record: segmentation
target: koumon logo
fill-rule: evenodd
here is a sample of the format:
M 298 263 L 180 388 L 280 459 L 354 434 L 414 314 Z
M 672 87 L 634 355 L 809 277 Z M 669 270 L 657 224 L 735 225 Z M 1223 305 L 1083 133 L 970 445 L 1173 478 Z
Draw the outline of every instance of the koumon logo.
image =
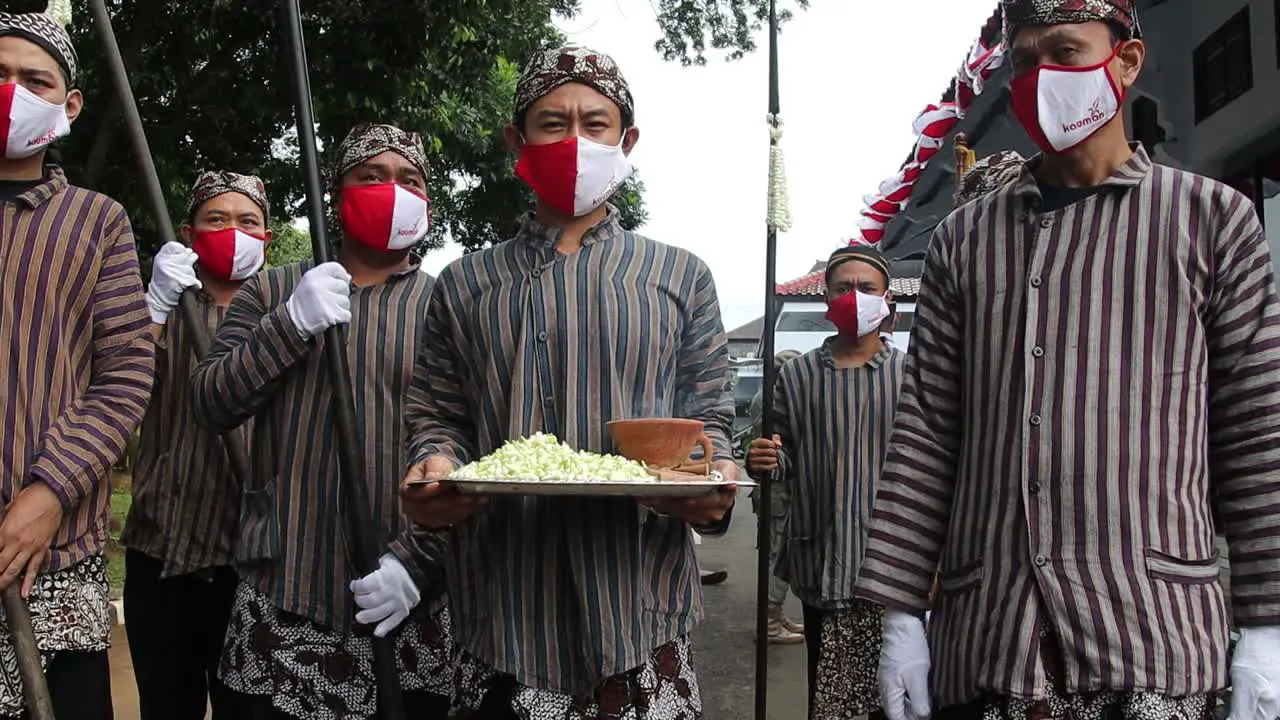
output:
M 28 148 L 40 146 L 48 144 L 57 139 L 57 134 L 55 130 L 49 130 L 49 131 L 28 141 L 27 146 Z
M 412 237 L 418 235 L 421 226 L 425 218 L 418 218 L 412 226 L 400 228 L 396 232 L 397 237 Z
M 1102 122 L 1104 118 L 1104 114 L 1100 108 L 1102 98 L 1098 98 L 1090 108 L 1086 116 L 1073 122 L 1061 124 L 1063 133 L 1072 133 L 1084 129 L 1092 127 Z

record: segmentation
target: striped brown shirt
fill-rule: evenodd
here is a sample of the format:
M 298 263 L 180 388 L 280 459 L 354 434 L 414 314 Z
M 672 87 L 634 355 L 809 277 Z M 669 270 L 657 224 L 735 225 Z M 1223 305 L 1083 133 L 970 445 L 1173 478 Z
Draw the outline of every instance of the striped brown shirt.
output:
M 727 345 L 712 276 L 705 264 L 686 251 L 623 232 L 614 213 L 586 234 L 579 252 L 563 256 L 554 249 L 558 232 L 528 220 L 515 239 L 463 257 L 445 269 L 437 283 L 406 413 L 414 459 L 440 453 L 463 463 L 487 454 L 508 441 L 545 430 L 579 450 L 612 451 L 605 424 L 612 419 L 673 416 L 703 420 L 721 458 L 731 458 L 728 440 L 734 409 L 725 388 L 728 364 Z M 688 524 L 641 511 L 633 498 L 495 497 L 484 510 L 453 529 L 446 567 L 458 641 L 467 652 L 523 685 L 563 692 L 586 692 L 604 679 L 641 666 L 656 648 L 689 632 L 702 615 L 702 593 Z
M 860 596 L 897 608 L 924 609 L 935 569 L 941 572 L 941 593 L 929 624 L 937 708 L 973 700 L 983 691 L 1027 697 L 1042 692 L 1046 672 L 1036 628 L 1044 618 L 1060 640 L 1060 676 L 1068 692 L 1103 689 L 1156 692 L 1175 697 L 1203 693 L 1227 684 L 1228 620 L 1212 521 L 1215 503 L 1231 549 L 1233 613 L 1240 626 L 1280 625 L 1280 307 L 1263 232 L 1253 206 L 1242 195 L 1212 180 L 1158 165 L 1140 149 L 1092 196 L 1054 212 L 1039 211 L 1040 190 L 1029 170 L 1016 182 L 954 212 L 937 230 L 927 257 L 899 413 L 879 493 L 859 588 Z
M 284 610 L 337 630 L 349 629 L 355 613 L 348 585 L 354 577 L 341 506 L 340 474 L 323 337 L 303 340 L 284 306 L 310 262 L 265 271 L 246 281 L 232 302 L 208 357 L 200 362 L 191 379 L 195 414 L 206 427 L 222 433 L 254 417 L 250 448 L 254 478 L 244 490 L 234 559 L 242 577 Z M 351 290 L 352 322 L 346 329 L 347 352 L 371 506 L 383 546 L 409 527 L 399 510 L 398 487 L 408 463 L 402 414 L 433 279 L 414 266 L 380 284 Z
M 191 409 L 190 376 L 197 362 L 184 313 L 174 312 L 169 316 L 156 350 L 156 380 L 151 402 L 142 425 L 139 456 L 133 478 L 133 499 L 123 536 L 124 545 L 163 562 L 162 578 L 230 565 L 239 514 L 240 484 L 231 471 L 229 461 L 219 435 L 199 425 Z M 226 312 L 203 293 L 196 292 L 202 316 L 210 334 L 216 329 Z M 247 439 L 251 422 L 236 430 Z
M 49 167 L 45 182 L 0 207 L 0 338 L 3 440 L 0 450 L 0 491 L 8 504 L 21 486 L 40 480 L 50 486 L 62 501 L 65 518 L 53 538 L 49 569 L 61 569 L 102 551 L 108 533 L 109 474 L 143 415 L 152 386 L 154 370 L 154 340 L 145 303 L 132 230 L 125 209 L 105 195 L 69 185 L 61 169 Z
M 887 345 L 864 366 L 848 368 L 836 367 L 831 354 L 831 338 L 820 347 L 786 364 L 779 372 L 774 395 L 777 433 L 783 442 L 783 479 L 791 491 L 785 542 L 778 560 L 777 577 L 789 583 L 796 597 L 814 608 L 838 610 L 854 606 L 854 584 L 862 557 L 878 479 L 882 470 L 900 388 L 905 354 Z

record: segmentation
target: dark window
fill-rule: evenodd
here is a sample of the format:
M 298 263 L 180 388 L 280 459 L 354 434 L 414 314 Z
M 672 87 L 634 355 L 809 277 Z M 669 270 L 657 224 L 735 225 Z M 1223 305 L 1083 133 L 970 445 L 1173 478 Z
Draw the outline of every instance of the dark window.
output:
M 1277 61 L 1277 66 L 1280 67 L 1280 0 L 1275 0 L 1274 6 L 1275 30 L 1276 47 Z
M 779 318 L 776 330 L 780 332 L 812 332 L 829 333 L 836 332 L 833 324 L 825 318 L 825 310 L 801 312 L 797 311 L 783 312 Z
M 1249 6 L 1246 6 L 1197 47 L 1193 55 L 1193 71 L 1196 123 L 1202 122 L 1253 88 L 1253 72 L 1251 47 Z
M 755 396 L 760 392 L 763 380 L 762 376 L 739 376 L 733 391 L 736 415 L 740 417 L 748 417 L 750 404 Z
M 910 333 L 914 326 L 914 312 L 906 312 L 904 313 L 898 313 L 893 330 L 895 332 Z

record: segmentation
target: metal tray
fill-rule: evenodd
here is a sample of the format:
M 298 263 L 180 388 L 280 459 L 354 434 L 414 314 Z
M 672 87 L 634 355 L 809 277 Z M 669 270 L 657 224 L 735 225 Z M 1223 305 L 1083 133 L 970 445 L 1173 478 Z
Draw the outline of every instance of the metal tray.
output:
M 694 497 L 709 494 L 730 485 L 750 488 L 757 484 L 749 481 L 730 483 L 719 479 L 680 481 L 623 481 L 567 480 L 546 481 L 527 479 L 444 479 L 441 484 L 452 484 L 464 493 L 550 496 L 641 497 Z

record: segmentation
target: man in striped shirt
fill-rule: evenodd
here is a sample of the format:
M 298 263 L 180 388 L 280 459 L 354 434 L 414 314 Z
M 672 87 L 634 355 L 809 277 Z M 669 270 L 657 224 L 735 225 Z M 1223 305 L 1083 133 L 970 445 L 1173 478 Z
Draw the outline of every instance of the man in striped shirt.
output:
M 330 188 L 342 230 L 338 261 L 312 267 L 310 262 L 269 270 L 247 280 L 231 304 L 208 357 L 200 362 L 191 380 L 195 413 L 208 428 L 223 433 L 254 417 L 251 448 L 254 473 L 243 493 L 235 560 L 242 581 L 235 594 L 219 676 L 247 708 L 246 715 L 328 720 L 359 720 L 377 714 L 371 632 L 393 638 L 408 717 L 443 720 L 448 713 L 451 672 L 450 627 L 438 572 L 414 559 L 432 555 L 417 547 L 412 556 L 403 541 L 392 542 L 377 574 L 355 579 L 343 515 L 324 331 L 335 325 L 346 326 L 346 347 L 374 526 L 382 542 L 394 541 L 407 527 L 397 503 L 398 478 L 408 463 L 401 415 L 433 281 L 409 255 L 427 234 L 426 158 L 419 136 L 388 125 L 365 124 L 353 129 L 337 150 Z
M 889 261 L 871 245 L 852 245 L 833 252 L 826 266 L 828 317 L 839 331 L 820 346 L 781 368 L 773 392 L 777 434 L 753 441 L 748 454 L 748 471 L 763 481 L 776 471 L 790 491 L 790 506 L 776 571 L 803 603 L 811 718 L 839 718 L 879 714 L 876 680 L 882 612 L 878 606 L 854 598 L 854 587 L 875 491 L 893 422 L 905 355 L 882 340 L 881 331 L 892 331 Z
M 783 610 L 788 590 L 787 582 L 778 577 L 776 570 L 777 559 L 785 541 L 786 521 L 791 506 L 790 483 L 775 483 L 771 496 L 770 518 L 771 528 L 768 566 L 775 571 L 770 574 L 768 590 L 768 639 L 771 644 L 796 644 L 805 641 L 804 626 L 787 616 Z M 752 438 L 761 438 L 763 431 L 763 388 L 752 397 L 748 411 L 752 424 Z M 802 355 L 792 348 L 776 353 L 774 363 L 779 371 L 790 361 Z M 757 499 L 758 488 L 751 492 L 753 511 L 758 514 Z
M 880 678 L 886 710 L 893 720 L 927 717 L 937 707 L 941 718 L 1200 719 L 1212 712 L 1212 693 L 1232 681 L 1232 720 L 1273 720 L 1280 712 L 1280 410 L 1280 307 L 1264 234 L 1254 207 L 1242 195 L 1213 180 L 1154 164 L 1140 146 L 1128 144 L 1119 110 L 1146 57 L 1134 6 L 1129 0 L 1004 0 L 1005 38 L 1013 65 L 1012 108 L 1044 153 L 1027 162 L 1016 180 L 958 209 L 938 227 L 928 250 L 901 402 L 858 585 L 859 596 L 887 606 Z M 1232 610 L 1242 637 L 1229 659 L 1229 620 L 1214 539 L 1220 528 L 1230 545 Z M 942 578 L 926 636 L 921 619 L 935 570 Z
M 33 13 L 0 12 L 0 136 L 0 274 L 0 427 L 0 491 L 6 506 L 0 526 L 0 588 L 18 583 L 30 609 L 57 718 L 61 720 L 101 720 L 112 717 L 108 650 L 111 630 L 104 546 L 108 539 L 110 471 L 142 417 L 153 382 L 154 352 L 131 225 L 123 207 L 104 195 L 69 185 L 62 169 L 45 163 L 49 143 L 67 134 L 84 104 L 77 81 L 77 57 L 63 25 L 69 18 Z M 0 717 L 22 717 L 24 704 L 14 651 L 7 632 L 0 634 Z
M 198 359 L 193 356 L 193 331 L 177 308 L 182 292 L 193 292 L 207 333 L 214 333 L 238 289 L 262 267 L 269 238 L 267 189 L 258 177 L 219 171 L 202 173 L 192 187 L 181 233 L 186 245 L 174 242 L 161 248 L 155 259 L 147 297 L 153 322 L 158 326 L 156 387 L 142 427 L 139 457 L 133 477 L 133 500 L 121 541 L 127 546 L 124 603 L 132 661 L 139 694 L 141 720 L 203 720 L 211 704 L 214 718 L 239 719 L 231 694 L 217 678 L 217 667 L 238 579 L 231 563 L 239 516 L 241 479 L 233 476 L 221 438 L 198 424 L 190 406 L 190 374 Z M 250 423 L 234 431 L 248 439 Z
M 701 717 L 701 700 L 690 656 L 689 634 L 702 615 L 702 596 L 690 527 L 707 536 L 725 532 L 735 494 L 643 504 L 627 498 L 496 497 L 480 501 L 432 481 L 512 440 L 545 430 L 581 451 L 609 452 L 607 421 L 635 417 L 684 417 L 702 420 L 715 446 L 713 465 L 731 481 L 738 478 L 729 443 L 734 406 L 725 388 L 728 370 L 727 344 L 710 270 L 692 254 L 624 231 L 608 199 L 631 170 L 626 155 L 637 142 L 631 93 L 611 57 L 586 48 L 566 47 L 535 54 L 520 76 L 508 143 L 521 154 L 516 171 L 537 192 L 537 207 L 512 240 L 459 259 L 443 271 L 434 291 L 406 413 L 414 464 L 401 491 L 409 517 L 448 542 L 446 570 L 463 659 L 455 688 L 461 708 L 472 718 L 562 720 L 581 718 L 675 719 Z

